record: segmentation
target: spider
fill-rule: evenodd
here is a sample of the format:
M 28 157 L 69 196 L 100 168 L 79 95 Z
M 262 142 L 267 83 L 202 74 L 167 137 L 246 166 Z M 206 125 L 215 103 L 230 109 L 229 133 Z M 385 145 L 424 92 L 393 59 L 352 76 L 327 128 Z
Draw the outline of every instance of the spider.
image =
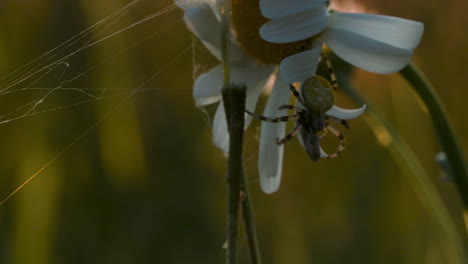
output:
M 296 121 L 295 127 L 282 139 L 278 138 L 276 143 L 280 145 L 285 143 L 291 139 L 299 133 L 299 139 L 304 147 L 309 157 L 313 161 L 317 161 L 321 158 L 336 158 L 344 149 L 344 142 L 345 138 L 342 132 L 330 123 L 329 121 L 339 122 L 347 128 L 349 128 L 348 122 L 325 114 L 334 104 L 334 90 L 338 88 L 337 80 L 330 63 L 326 57 L 322 54 L 322 59 L 327 65 L 332 83 L 322 77 L 317 75 L 310 77 L 303 82 L 300 95 L 292 83 L 289 86 L 291 91 L 303 107 L 291 105 L 281 105 L 278 110 L 294 110 L 296 114 L 271 118 L 255 114 L 247 110 L 245 112 L 264 121 L 273 123 L 282 122 L 286 122 L 292 120 Z M 320 148 L 320 139 L 326 135 L 327 131 L 336 136 L 340 141 L 335 153 L 331 154 L 327 154 Z

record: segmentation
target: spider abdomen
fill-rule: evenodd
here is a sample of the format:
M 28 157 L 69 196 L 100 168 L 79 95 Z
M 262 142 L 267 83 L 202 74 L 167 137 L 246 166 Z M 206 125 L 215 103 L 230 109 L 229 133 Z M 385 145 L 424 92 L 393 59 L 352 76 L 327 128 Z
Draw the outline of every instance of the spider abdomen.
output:
M 320 147 L 320 138 L 317 133 L 310 131 L 305 127 L 302 127 L 300 130 L 299 135 L 304 148 L 306 151 L 309 157 L 312 161 L 317 161 L 319 160 L 321 156 Z
M 335 100 L 333 86 L 324 78 L 316 75 L 305 80 L 302 85 L 301 91 L 305 106 L 308 110 L 317 113 L 324 113 L 330 109 L 334 104 Z

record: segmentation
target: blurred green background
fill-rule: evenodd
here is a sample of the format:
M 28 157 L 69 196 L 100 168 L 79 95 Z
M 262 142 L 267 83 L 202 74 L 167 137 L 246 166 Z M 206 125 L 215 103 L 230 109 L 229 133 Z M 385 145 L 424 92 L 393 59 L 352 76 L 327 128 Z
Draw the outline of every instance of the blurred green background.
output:
M 209 67 L 201 51 L 194 53 L 192 37 L 181 20 L 182 12 L 173 6 L 170 0 L 143 0 L 115 16 L 109 16 L 130 2 L 113 0 L 49 0 L 45 1 L 1 0 L 0 9 L 0 197 L 5 197 L 30 177 L 38 173 L 36 178 L 0 206 L 0 263 L 223 263 L 224 257 L 226 194 L 225 177 L 226 161 L 223 155 L 211 142 L 211 107 L 207 113 L 195 107 L 192 98 L 193 66 Z M 282 186 L 277 194 L 267 196 L 260 191 L 257 172 L 258 120 L 247 130 L 245 157 L 264 263 L 453 263 L 454 253 L 441 228 L 408 176 L 389 153 L 388 138 L 382 140 L 382 131 L 369 127 L 364 118 L 352 120 L 352 129 L 345 132 L 348 139 L 346 151 L 337 159 L 312 163 L 295 139 L 286 145 Z M 466 73 L 468 69 L 467 2 L 463 0 L 368 1 L 358 1 L 372 12 L 403 17 L 424 22 L 426 29 L 421 45 L 416 51 L 414 61 L 429 76 L 445 104 L 464 151 L 468 152 L 468 128 L 466 116 Z M 459 200 L 451 183 L 441 180 L 442 171 L 433 159 L 439 148 L 428 117 L 411 90 L 397 74 L 384 76 L 358 71 L 353 76 L 353 83 L 369 102 L 377 106 L 415 152 L 451 213 L 458 232 L 464 234 Z M 345 96 L 339 93 L 338 102 L 345 107 L 356 106 Z M 240 256 L 244 264 L 247 259 L 247 248 L 242 235 Z M 85 30 L 105 18 L 101 27 Z M 72 53 L 69 57 L 57 64 L 52 62 Z M 131 25 L 149 16 L 155 16 L 144 22 Z

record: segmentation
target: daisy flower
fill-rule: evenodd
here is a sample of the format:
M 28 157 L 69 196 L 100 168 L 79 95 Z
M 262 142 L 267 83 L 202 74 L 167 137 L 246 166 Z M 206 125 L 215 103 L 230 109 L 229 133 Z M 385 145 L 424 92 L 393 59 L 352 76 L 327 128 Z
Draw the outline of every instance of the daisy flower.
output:
M 259 30 L 259 34 L 265 41 L 278 44 L 295 43 L 306 40 L 311 40 L 311 49 L 284 58 L 280 63 L 280 74 L 287 83 L 303 82 L 315 74 L 310 64 L 316 63 L 324 43 L 340 57 L 349 63 L 355 66 L 373 73 L 387 74 L 399 71 L 407 65 L 410 61 L 414 50 L 420 42 L 424 29 L 424 25 L 418 22 L 400 18 L 380 15 L 351 13 L 328 12 L 327 8 L 328 0 L 260 0 L 260 8 L 262 15 L 270 20 L 262 25 Z M 279 186 L 280 177 L 272 173 L 267 174 L 260 174 L 263 183 L 262 188 L 266 191 L 276 191 L 275 187 Z M 303 66 L 309 64 L 308 68 Z M 336 109 L 335 105 L 331 110 Z M 330 110 L 326 113 L 330 115 Z
M 286 89 L 276 89 L 279 83 L 285 85 L 276 75 L 277 70 L 275 65 L 258 63 L 255 59 L 246 54 L 235 40 L 235 36 L 231 37 L 229 62 L 230 68 L 230 78 L 233 83 L 245 83 L 247 87 L 246 109 L 255 109 L 257 101 L 263 90 L 269 86 L 273 85 L 273 96 L 270 97 L 271 100 L 279 100 L 286 103 L 289 97 L 289 91 Z M 219 61 L 221 61 L 220 32 L 221 32 L 220 17 L 220 10 L 215 1 L 204 0 L 206 1 L 175 1 L 184 11 L 184 21 L 189 29 Z M 229 149 L 229 137 L 221 93 L 224 82 L 222 65 L 220 64 L 209 71 L 199 76 L 194 82 L 193 95 L 197 106 L 204 106 L 219 102 L 214 118 L 213 125 L 213 140 L 215 145 L 220 148 L 223 152 L 227 153 Z M 245 124 L 246 128 L 250 123 L 252 119 L 250 116 L 246 116 Z M 278 90 L 283 92 L 278 94 Z
M 414 50 L 420 42 L 425 26 L 419 22 L 395 17 L 370 14 L 328 12 L 326 5 L 327 0 L 260 0 L 260 8 L 263 15 L 271 20 L 262 25 L 259 32 L 262 38 L 269 42 L 282 44 L 312 38 L 316 41 L 323 43 L 332 50 L 340 57 L 349 63 L 355 66 L 373 73 L 387 74 L 399 71 L 409 63 Z
M 286 114 L 286 110 L 278 110 L 280 106 L 288 104 L 290 97 L 289 84 L 303 81 L 315 75 L 321 52 L 322 42 L 328 45 L 341 57 L 354 65 L 373 72 L 384 73 L 394 72 L 407 64 L 411 55 L 408 41 L 401 45 L 398 37 L 411 33 L 409 29 L 400 30 L 398 26 L 405 26 L 404 20 L 386 17 L 387 20 L 367 15 L 365 19 L 335 14 L 328 15 L 325 0 L 261 0 L 260 2 L 251 0 L 231 0 L 231 20 L 232 32 L 230 47 L 230 59 L 231 82 L 236 83 L 244 83 L 248 86 L 246 109 L 253 110 L 262 91 L 266 89 L 272 89 L 262 115 L 270 117 L 282 116 Z M 215 0 L 207 0 L 185 1 L 179 0 L 175 2 L 184 10 L 184 20 L 188 27 L 213 55 L 221 61 L 220 42 L 220 10 Z M 276 140 L 285 136 L 285 123 L 274 123 L 262 122 L 261 128 L 258 166 L 259 170 L 261 187 L 264 192 L 271 193 L 278 190 L 281 179 L 284 146 L 275 144 Z M 227 152 L 229 139 L 223 105 L 221 101 L 221 89 L 223 85 L 222 65 L 219 65 L 195 79 L 193 93 L 197 107 L 220 102 L 213 121 L 213 141 L 222 151 Z M 333 105 L 325 114 L 331 117 L 346 120 L 357 117 L 364 112 L 365 107 L 353 110 L 342 109 Z M 246 114 L 246 128 L 253 118 Z M 379 31 L 390 30 L 386 36 Z M 404 22 L 396 26 L 396 20 Z M 414 40 L 412 49 L 418 45 Z M 366 59 L 360 56 L 371 56 Z

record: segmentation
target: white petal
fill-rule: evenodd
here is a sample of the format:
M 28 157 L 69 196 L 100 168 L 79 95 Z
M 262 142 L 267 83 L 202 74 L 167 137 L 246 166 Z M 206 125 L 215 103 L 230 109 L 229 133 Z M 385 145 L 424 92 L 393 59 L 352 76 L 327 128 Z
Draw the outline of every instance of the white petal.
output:
M 328 0 L 287 0 L 289 1 L 281 0 L 260 0 L 260 8 L 262 15 L 268 18 L 273 19 L 297 13 L 306 9 L 313 9 L 319 7 L 324 4 Z
M 370 72 L 384 74 L 393 73 L 399 71 L 409 63 L 413 52 L 409 49 L 404 49 L 381 42 L 351 31 L 350 30 L 329 28 L 319 36 L 325 43 L 331 49 L 340 57 L 354 66 L 364 69 Z
M 284 122 L 276 123 L 262 122 L 261 128 L 260 139 L 259 159 L 258 162 L 261 188 L 264 192 L 269 194 L 277 191 L 280 185 L 282 170 L 284 145 L 276 145 L 276 138 L 284 138 L 286 123 Z M 277 110 L 280 106 L 288 103 L 290 95 L 290 92 L 286 83 L 278 76 L 271 94 L 265 107 L 264 116 L 273 117 L 284 116 L 288 112 L 285 110 Z
M 211 1 L 203 0 L 198 0 L 196 5 L 190 4 L 185 10 L 184 21 L 189 29 L 203 44 L 214 56 L 221 60 L 220 41 L 220 36 L 221 28 L 218 15 L 214 10 L 218 10 Z M 229 49 L 230 51 L 230 62 L 238 63 L 246 60 L 250 60 L 245 53 L 235 41 L 231 41 Z
M 223 84 L 223 74 L 221 65 L 219 65 L 207 72 L 201 75 L 195 80 L 193 90 L 193 94 L 195 101 L 196 106 L 202 106 L 217 102 L 221 100 L 221 91 Z
M 220 23 L 218 19 L 215 15 L 210 5 L 206 3 L 202 3 L 200 4 L 191 6 L 185 9 L 184 20 L 188 27 L 202 42 L 209 51 L 215 56 L 219 59 L 221 59 L 220 44 Z
M 320 157 L 323 158 L 328 158 L 329 155 L 321 148 L 323 147 L 320 147 Z
M 213 138 L 214 144 L 224 152 L 229 152 L 229 137 L 228 133 L 224 107 L 222 102 L 221 102 L 216 112 L 213 123 Z M 252 110 L 255 109 L 256 104 L 261 93 L 267 81 L 269 76 L 262 75 L 262 73 L 251 72 L 251 76 L 257 76 L 258 78 L 265 77 L 260 82 L 259 80 L 256 84 L 250 85 L 247 84 L 247 88 L 246 109 Z M 246 115 L 245 120 L 245 127 L 246 129 L 253 119 L 250 115 Z
M 395 17 L 370 14 L 346 13 L 334 13 L 330 15 L 330 27 L 336 29 L 345 29 L 365 36 L 390 45 L 404 49 L 413 49 L 417 47 L 423 34 L 424 28 L 424 24 L 419 22 Z
M 200 1 L 198 0 L 174 0 L 174 3 L 180 8 L 184 10 L 191 7 L 191 6 L 199 4 Z
M 306 39 L 316 35 L 322 31 L 328 26 L 329 20 L 325 5 L 318 8 L 303 10 L 300 12 L 290 15 L 272 20 L 264 24 L 260 29 L 260 36 L 265 40 L 274 43 L 286 43 L 298 41 Z
M 193 95 L 197 106 L 202 106 L 217 102 L 221 100 L 221 90 L 224 83 L 222 66 L 218 65 L 206 73 L 202 74 L 195 80 L 194 85 Z M 273 71 L 273 67 L 267 66 L 250 67 L 246 65 L 236 65 L 238 66 L 230 65 L 230 75 L 232 83 L 245 83 L 248 88 L 255 86 L 261 81 L 265 80 Z
M 366 105 L 364 105 L 360 108 L 356 109 L 345 109 L 338 107 L 335 104 L 331 109 L 326 112 L 326 115 L 334 117 L 343 120 L 348 120 L 353 119 L 358 117 L 364 113 L 366 109 Z
M 229 150 L 229 137 L 225 115 L 225 111 L 224 107 L 223 102 L 220 102 L 220 103 L 215 114 L 212 130 L 214 144 L 224 152 L 227 153 Z
M 174 0 L 174 3 L 180 8 L 185 11 L 186 10 L 193 7 L 201 5 L 208 4 L 211 8 L 216 17 L 220 20 L 220 5 L 219 0 Z
M 310 50 L 293 55 L 286 58 L 280 63 L 280 74 L 284 81 L 289 84 L 297 82 L 301 82 L 310 77 L 315 75 L 321 52 L 321 45 L 319 45 Z
M 249 84 L 248 82 L 244 81 L 247 85 L 248 88 L 247 93 L 246 105 L 246 109 L 252 109 L 254 112 L 259 97 L 262 92 L 266 87 L 267 83 L 270 78 L 272 71 L 270 71 L 267 75 L 257 72 L 251 72 L 250 75 L 257 75 L 257 78 L 261 80 L 255 84 Z M 251 115 L 246 114 L 245 119 L 245 127 L 246 129 L 253 119 Z M 235 83 L 242 83 L 239 81 Z

